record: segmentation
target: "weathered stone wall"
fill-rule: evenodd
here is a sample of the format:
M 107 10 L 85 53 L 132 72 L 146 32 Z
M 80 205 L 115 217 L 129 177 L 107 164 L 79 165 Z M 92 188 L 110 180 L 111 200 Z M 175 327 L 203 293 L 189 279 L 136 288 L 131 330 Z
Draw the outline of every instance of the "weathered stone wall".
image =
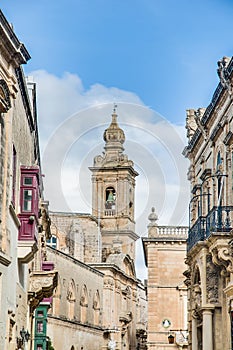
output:
M 51 228 L 52 234 L 57 237 L 58 243 L 57 248 L 78 259 L 86 263 L 93 263 L 101 261 L 101 236 L 98 225 L 97 220 L 89 214 L 69 213 L 56 213 L 51 212 L 50 215 L 52 222 Z
M 49 261 L 53 261 L 55 269 L 59 271 L 59 283 L 53 299 L 53 307 L 49 310 L 48 327 L 48 335 L 52 340 L 54 347 L 58 349 L 66 348 L 70 349 L 72 345 L 80 349 L 82 345 L 86 350 L 92 350 L 95 343 L 95 349 L 101 349 L 102 331 L 103 293 L 103 274 L 100 272 L 63 253 L 48 247 L 47 257 Z M 66 345 L 70 342 L 70 346 Z

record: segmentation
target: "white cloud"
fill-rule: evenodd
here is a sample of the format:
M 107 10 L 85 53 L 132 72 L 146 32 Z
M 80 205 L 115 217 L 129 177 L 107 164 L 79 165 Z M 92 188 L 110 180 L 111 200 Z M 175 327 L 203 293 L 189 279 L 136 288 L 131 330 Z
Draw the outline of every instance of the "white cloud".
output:
M 136 211 L 137 233 L 144 236 L 147 232 L 148 216 L 153 205 L 159 216 L 159 224 L 182 224 L 188 204 L 188 186 L 186 178 L 187 168 L 187 162 L 181 154 L 184 147 L 184 127 L 170 124 L 167 120 L 154 111 L 144 106 L 139 97 L 132 93 L 115 88 L 108 88 L 99 84 L 96 84 L 85 90 L 79 77 L 73 74 L 66 73 L 61 79 L 44 71 L 31 72 L 37 84 L 38 94 L 38 110 L 41 141 L 44 152 L 42 157 L 46 200 L 50 200 L 50 209 L 64 211 L 91 212 L 91 173 L 88 168 L 93 165 L 93 158 L 97 155 L 102 153 L 104 145 L 102 137 L 105 129 L 110 123 L 114 101 L 118 104 L 117 110 L 119 126 L 124 129 L 126 137 L 125 152 L 134 162 L 139 175 L 136 180 Z M 140 258 L 138 264 L 141 270 L 142 254 L 139 254 Z

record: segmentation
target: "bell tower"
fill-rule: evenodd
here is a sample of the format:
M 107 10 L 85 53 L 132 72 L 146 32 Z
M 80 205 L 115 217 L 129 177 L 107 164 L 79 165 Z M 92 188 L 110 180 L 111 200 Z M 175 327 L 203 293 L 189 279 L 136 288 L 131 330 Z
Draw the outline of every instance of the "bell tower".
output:
M 133 167 L 133 163 L 124 153 L 123 144 L 125 140 L 125 136 L 124 132 L 119 126 L 117 122 L 116 105 L 113 110 L 111 125 L 104 131 L 103 137 L 105 144 L 103 155 L 99 155 L 95 157 L 93 167 L 89 167 L 92 172 L 92 214 L 100 220 L 101 224 L 102 244 L 102 248 L 110 249 L 118 249 L 123 253 L 129 255 L 133 260 L 135 257 L 135 241 L 139 238 L 135 231 L 134 211 L 135 209 L 135 178 L 138 174 Z

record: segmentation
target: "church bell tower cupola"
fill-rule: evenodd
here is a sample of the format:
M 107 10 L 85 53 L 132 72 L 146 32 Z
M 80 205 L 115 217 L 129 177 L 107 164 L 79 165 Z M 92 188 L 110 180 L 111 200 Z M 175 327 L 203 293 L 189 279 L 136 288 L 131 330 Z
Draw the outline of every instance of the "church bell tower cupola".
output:
M 117 119 L 117 115 L 114 107 L 114 110 L 112 116 L 112 121 L 110 125 L 105 131 L 103 137 L 104 140 L 106 144 L 105 145 L 105 150 L 108 155 L 113 154 L 122 154 L 124 150 L 123 145 L 125 141 L 125 136 L 124 131 L 118 126 Z
M 138 174 L 133 167 L 133 163 L 124 152 L 123 145 L 125 141 L 125 136 L 124 132 L 118 125 L 117 120 L 116 107 L 114 107 L 111 124 L 104 132 L 103 138 L 105 142 L 104 153 L 95 157 L 93 167 L 89 167 L 92 172 L 92 214 L 98 218 L 101 222 L 102 246 L 107 249 L 112 249 L 113 243 L 116 238 L 122 242 L 122 252 L 129 255 L 134 259 L 135 253 L 135 242 L 138 237 L 135 232 L 134 210 L 135 206 L 134 200 L 135 194 L 135 178 Z

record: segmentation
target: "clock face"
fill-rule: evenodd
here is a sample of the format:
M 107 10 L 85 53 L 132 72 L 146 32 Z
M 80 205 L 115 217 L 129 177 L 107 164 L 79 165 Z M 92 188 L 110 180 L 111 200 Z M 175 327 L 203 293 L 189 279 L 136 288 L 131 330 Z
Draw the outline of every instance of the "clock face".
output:
M 170 327 L 171 325 L 171 323 L 169 319 L 164 319 L 162 322 L 163 327 L 166 328 Z

